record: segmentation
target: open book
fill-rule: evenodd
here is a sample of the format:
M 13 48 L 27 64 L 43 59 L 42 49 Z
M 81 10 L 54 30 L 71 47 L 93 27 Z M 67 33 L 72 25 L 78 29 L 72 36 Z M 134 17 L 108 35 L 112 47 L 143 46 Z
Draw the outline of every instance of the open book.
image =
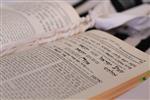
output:
M 1 47 L 1 54 L 0 63 L 1 67 L 0 74 L 0 98 L 3 100 L 17 99 L 18 100 L 39 100 L 72 99 L 80 99 L 105 100 L 112 99 L 118 96 L 137 85 L 150 76 L 149 70 L 150 56 L 140 51 L 107 33 L 102 31 L 95 30 L 83 32 L 93 24 L 91 19 L 87 17 L 86 19 L 81 19 L 75 11 L 69 4 L 62 2 L 27 2 L 23 3 L 17 2 L 19 3 L 15 3 L 1 7 L 2 27 L 1 32 L 1 39 L 0 43 Z

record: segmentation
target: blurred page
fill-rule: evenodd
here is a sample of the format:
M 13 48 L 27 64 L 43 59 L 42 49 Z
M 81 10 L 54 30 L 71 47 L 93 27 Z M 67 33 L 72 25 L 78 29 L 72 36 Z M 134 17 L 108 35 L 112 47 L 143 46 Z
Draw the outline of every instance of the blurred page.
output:
M 52 38 L 54 38 L 54 35 L 56 35 L 56 32 L 60 30 L 63 35 L 68 34 L 66 29 L 67 29 L 74 26 L 79 24 L 79 17 L 78 15 L 72 7 L 68 4 L 64 2 L 39 2 L 34 2 L 28 1 L 26 2 L 7 2 L 2 8 L 1 6 L 1 11 L 2 17 L 1 15 L 2 22 L 1 38 L 0 45 L 2 45 L 2 51 L 8 48 L 10 48 L 18 44 L 26 43 L 28 42 L 35 41 L 40 37 L 48 36 Z

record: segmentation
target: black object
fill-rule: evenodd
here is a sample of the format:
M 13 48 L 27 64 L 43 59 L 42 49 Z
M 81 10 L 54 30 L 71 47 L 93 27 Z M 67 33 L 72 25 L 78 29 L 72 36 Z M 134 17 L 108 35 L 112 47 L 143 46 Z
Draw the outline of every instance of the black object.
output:
M 90 0 L 80 0 L 79 2 L 72 6 L 75 8 L 76 8 L 88 1 Z
M 150 36 L 148 37 L 147 38 L 142 40 L 136 47 L 137 48 L 145 52 L 147 50 L 150 48 Z
M 122 40 L 124 40 L 128 38 L 129 36 L 129 35 L 124 33 L 118 32 L 117 32 L 113 35 L 116 37 Z
M 80 17 L 86 17 L 84 16 L 88 15 L 88 11 L 85 12 L 80 14 Z
M 143 3 L 142 0 L 111 0 L 111 2 L 116 10 L 116 11 L 121 12 L 125 10 L 129 9 L 142 4 Z

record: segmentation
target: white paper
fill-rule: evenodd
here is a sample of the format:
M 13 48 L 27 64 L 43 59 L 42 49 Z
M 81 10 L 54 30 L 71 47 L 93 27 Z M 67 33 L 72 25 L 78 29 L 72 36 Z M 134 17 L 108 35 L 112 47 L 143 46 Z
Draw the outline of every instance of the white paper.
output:
M 68 3 L 64 2 L 54 1 L 56 2 L 43 2 L 29 1 L 25 2 L 25 1 L 18 2 L 13 1 L 11 2 L 7 2 L 1 9 L 2 17 L 1 15 L 2 22 L 2 26 L 1 34 L 1 38 L 0 45 L 2 46 L 1 51 L 4 54 L 10 50 L 11 49 L 19 45 L 25 45 L 29 42 L 38 41 L 39 37 L 41 39 L 42 37 L 47 38 L 47 41 L 51 41 L 55 39 L 75 33 L 73 30 L 77 31 L 80 21 L 79 15 L 76 12 Z
M 149 70 L 148 64 L 149 58 L 148 60 L 148 55 L 128 45 L 122 41 L 106 33 L 99 31 L 89 31 L 91 32 L 84 33 L 67 38 L 63 39 L 40 46 L 33 49 L 7 56 L 1 58 L 0 62 L 1 64 L 1 72 L 0 74 L 1 78 L 0 89 L 2 94 L 1 96 L 2 100 L 5 99 L 20 99 L 24 100 L 28 99 L 35 100 L 47 100 L 51 99 L 55 100 L 64 99 L 86 99 L 99 94 L 109 89 L 119 85 L 122 83 L 127 81 L 132 78 Z

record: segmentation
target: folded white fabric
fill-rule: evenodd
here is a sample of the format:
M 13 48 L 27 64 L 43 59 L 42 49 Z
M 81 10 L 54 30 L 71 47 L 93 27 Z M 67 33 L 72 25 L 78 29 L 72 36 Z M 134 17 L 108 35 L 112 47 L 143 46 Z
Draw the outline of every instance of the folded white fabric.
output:
M 150 17 L 144 16 L 146 17 L 139 17 L 132 20 L 127 23 L 127 26 L 132 28 L 138 31 L 142 31 L 147 29 L 150 28 Z
M 106 8 L 103 4 L 103 6 L 99 5 L 93 10 L 92 10 L 90 14 L 92 14 L 92 19 L 96 20 L 95 21 L 95 27 L 99 29 L 107 30 L 115 28 L 120 26 L 124 24 L 126 24 L 134 28 L 134 29 L 143 30 L 143 28 L 150 28 L 150 24 L 149 21 L 150 21 L 148 16 L 149 16 L 150 9 L 150 5 L 146 4 L 142 4 L 144 5 L 141 5 L 132 9 L 126 11 L 121 13 L 118 13 L 113 10 L 113 8 L 110 9 L 108 6 Z M 144 13 L 143 11 L 144 9 Z M 102 12 L 103 11 L 105 12 Z

